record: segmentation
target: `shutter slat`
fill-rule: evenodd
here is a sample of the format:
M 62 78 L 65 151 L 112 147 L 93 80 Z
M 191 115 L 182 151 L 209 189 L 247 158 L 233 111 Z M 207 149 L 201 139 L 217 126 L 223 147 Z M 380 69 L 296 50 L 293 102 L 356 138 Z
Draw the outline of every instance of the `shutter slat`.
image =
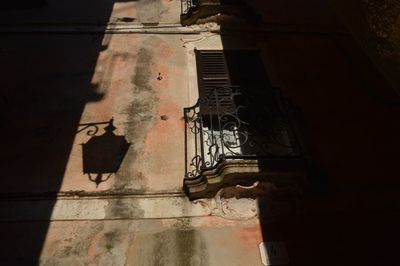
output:
M 198 78 L 199 96 L 202 97 L 209 97 L 210 101 L 206 104 L 200 106 L 202 114 L 216 114 L 216 106 L 215 97 L 212 94 L 216 88 L 217 91 L 217 96 L 219 100 L 219 112 L 232 112 L 235 108 L 235 104 L 231 99 L 227 99 L 230 94 L 226 90 L 231 84 L 227 65 L 223 51 L 219 50 L 196 50 L 196 57 Z

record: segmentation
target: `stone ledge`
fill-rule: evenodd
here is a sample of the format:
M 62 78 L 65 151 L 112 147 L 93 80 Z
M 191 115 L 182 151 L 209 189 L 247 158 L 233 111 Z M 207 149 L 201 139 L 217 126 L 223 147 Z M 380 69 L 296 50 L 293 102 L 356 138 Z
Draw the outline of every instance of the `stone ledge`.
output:
M 202 198 L 209 198 L 214 197 L 219 190 L 224 187 L 238 185 L 250 185 L 257 181 L 264 181 L 273 183 L 279 185 L 283 185 L 302 184 L 307 174 L 306 163 L 301 159 L 263 159 L 261 160 L 227 160 L 219 164 L 216 168 L 205 171 L 197 178 L 184 180 L 184 190 L 191 200 Z

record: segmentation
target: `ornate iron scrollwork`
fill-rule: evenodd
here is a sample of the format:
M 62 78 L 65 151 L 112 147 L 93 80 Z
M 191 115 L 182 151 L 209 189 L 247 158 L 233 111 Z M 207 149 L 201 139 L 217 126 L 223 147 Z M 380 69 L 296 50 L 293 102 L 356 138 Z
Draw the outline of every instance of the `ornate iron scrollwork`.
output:
M 185 145 L 186 171 L 185 178 L 190 179 L 200 176 L 203 171 L 214 168 L 221 162 L 227 159 L 266 158 L 282 158 L 299 156 L 299 147 L 296 137 L 289 121 L 287 101 L 277 98 L 273 106 L 269 106 L 258 99 L 254 99 L 254 95 L 243 93 L 239 88 L 228 87 L 214 89 L 207 97 L 199 98 L 195 106 L 184 108 L 185 130 Z
M 200 0 L 181 0 L 181 10 L 182 14 L 186 14 L 189 13 L 190 10 L 196 7 L 199 1 Z

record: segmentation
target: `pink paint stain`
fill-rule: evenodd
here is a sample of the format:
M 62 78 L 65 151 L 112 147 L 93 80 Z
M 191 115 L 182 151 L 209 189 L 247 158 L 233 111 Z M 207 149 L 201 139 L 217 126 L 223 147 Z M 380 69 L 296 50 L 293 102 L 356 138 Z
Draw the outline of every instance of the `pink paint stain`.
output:
M 184 130 L 184 122 L 180 119 L 181 113 L 181 108 L 174 103 L 170 101 L 161 99 L 162 103 L 158 106 L 157 115 L 158 121 L 154 125 L 149 131 L 147 135 L 145 144 L 144 148 L 144 152 L 149 154 L 156 153 L 168 154 L 168 148 Z M 161 116 L 166 115 L 169 118 L 166 120 L 161 120 Z
M 239 229 L 236 233 L 238 238 L 245 248 L 247 248 L 253 250 L 255 245 L 258 245 L 262 240 L 262 234 L 261 230 L 260 225 L 256 225 L 252 227 L 243 228 Z

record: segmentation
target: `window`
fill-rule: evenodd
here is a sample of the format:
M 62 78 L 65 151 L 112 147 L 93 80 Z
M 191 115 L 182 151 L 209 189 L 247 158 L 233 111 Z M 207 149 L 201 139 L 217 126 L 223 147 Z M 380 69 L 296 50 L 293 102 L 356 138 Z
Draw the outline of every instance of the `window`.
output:
M 197 179 L 207 171 L 214 169 L 222 162 L 236 164 L 242 160 L 277 159 L 294 158 L 299 156 L 299 148 L 289 120 L 289 105 L 278 89 L 272 87 L 269 82 L 258 51 L 254 50 L 196 50 L 196 57 L 198 78 L 199 100 L 195 106 L 184 109 L 186 128 L 186 179 Z

